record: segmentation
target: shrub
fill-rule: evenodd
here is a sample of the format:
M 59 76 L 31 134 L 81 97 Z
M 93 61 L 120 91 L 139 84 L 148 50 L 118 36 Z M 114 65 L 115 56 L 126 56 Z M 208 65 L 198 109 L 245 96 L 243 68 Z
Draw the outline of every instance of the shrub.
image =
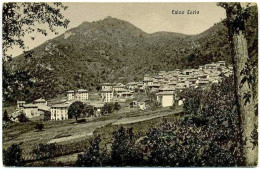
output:
M 180 94 L 180 98 L 185 98 L 185 100 L 183 106 L 184 110 L 186 114 L 197 114 L 199 109 L 200 104 L 203 91 L 204 90 L 202 90 L 198 88 L 199 89 L 188 89 L 184 91 Z
M 137 138 L 134 134 L 133 132 L 133 128 L 130 128 L 126 130 L 125 128 L 121 126 L 121 128 L 117 131 L 113 133 L 113 140 L 111 154 L 111 164 L 114 166 L 141 166 L 143 163 L 143 155 L 141 151 L 135 146 L 135 142 Z
M 18 121 L 21 122 L 28 122 L 29 121 L 25 114 L 23 113 L 21 113 L 18 117 Z
M 86 121 L 86 119 L 81 119 L 76 122 L 78 123 L 85 123 Z
M 40 144 L 35 147 L 32 151 L 32 153 L 35 157 L 37 160 L 48 159 L 49 159 L 56 156 L 58 152 L 59 151 L 57 151 L 59 147 L 58 146 L 56 143 L 53 143 L 49 144 Z
M 8 115 L 7 110 L 5 110 L 3 116 L 3 121 L 8 122 L 10 121 L 10 119 Z
M 84 114 L 84 115 L 89 116 L 87 117 L 92 116 L 94 115 L 94 107 L 90 105 L 85 105 L 84 108 L 84 112 L 83 110 Z
M 116 111 L 120 110 L 121 107 L 119 103 L 117 102 L 115 102 L 114 105 L 114 110 L 116 110 Z
M 35 129 L 39 130 L 37 131 L 42 131 L 44 128 L 44 124 L 40 123 L 38 123 L 35 125 Z
M 3 150 L 3 163 L 4 165 L 9 167 L 16 166 L 21 166 L 23 165 L 22 152 L 22 148 L 21 150 L 20 145 L 17 144 L 13 144 L 5 150 Z
M 100 136 L 97 136 L 94 140 L 90 142 L 90 146 L 87 151 L 86 150 L 83 154 L 79 154 L 75 165 L 78 167 L 95 167 L 102 166 L 102 160 L 104 157 L 101 152 L 100 149 L 99 145 L 101 141 Z
M 113 113 L 114 109 L 114 104 L 112 103 L 105 103 L 101 110 L 101 114 L 104 115 L 105 114 L 109 114 Z

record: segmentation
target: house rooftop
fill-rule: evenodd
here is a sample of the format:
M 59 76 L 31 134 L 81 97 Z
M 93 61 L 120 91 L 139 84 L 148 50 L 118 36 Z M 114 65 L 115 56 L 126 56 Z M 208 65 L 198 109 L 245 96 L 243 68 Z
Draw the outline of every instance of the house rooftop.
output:
M 175 93 L 172 91 L 162 91 L 164 92 L 159 92 L 155 94 L 157 95 L 173 95 Z
M 50 111 L 50 109 L 51 107 L 44 105 L 38 105 L 38 109 L 41 110 L 46 111 Z
M 79 89 L 78 92 L 87 92 L 89 90 L 83 89 Z
M 38 106 L 39 105 L 31 104 L 26 104 L 22 107 L 27 108 L 37 108 Z
M 34 101 L 35 102 L 46 102 L 46 100 L 41 98 Z
M 69 104 L 55 104 L 57 105 L 52 105 L 51 108 L 64 108 L 69 107 Z

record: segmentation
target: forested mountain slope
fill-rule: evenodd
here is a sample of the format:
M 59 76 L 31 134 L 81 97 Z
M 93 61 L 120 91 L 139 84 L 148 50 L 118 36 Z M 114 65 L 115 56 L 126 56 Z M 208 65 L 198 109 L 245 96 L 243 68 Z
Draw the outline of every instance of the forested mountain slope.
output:
M 67 90 L 82 88 L 93 90 L 103 82 L 125 82 L 142 80 L 144 74 L 157 72 L 161 70 L 173 70 L 177 68 L 181 69 L 185 68 L 194 67 L 208 63 L 223 60 L 230 64 L 231 60 L 227 32 L 223 22 L 217 23 L 212 27 L 198 35 L 186 35 L 178 33 L 166 32 L 160 32 L 149 34 L 145 32 L 128 22 L 107 16 L 104 20 L 93 22 L 85 22 L 75 28 L 69 30 L 65 33 L 31 50 L 32 54 L 28 56 L 21 55 L 16 57 L 9 65 L 9 71 L 15 71 L 19 70 L 28 72 L 34 84 L 33 87 L 25 87 L 13 96 L 13 101 L 26 99 L 32 100 L 41 97 L 48 99 L 65 92 Z M 249 26 L 248 31 L 248 42 L 250 51 L 257 51 L 257 8 L 252 8 L 253 14 L 247 22 Z

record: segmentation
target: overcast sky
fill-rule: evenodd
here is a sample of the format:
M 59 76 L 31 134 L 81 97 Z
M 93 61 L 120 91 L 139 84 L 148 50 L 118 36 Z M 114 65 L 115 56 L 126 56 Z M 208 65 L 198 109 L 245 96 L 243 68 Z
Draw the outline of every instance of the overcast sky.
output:
M 79 25 L 85 21 L 91 22 L 103 19 L 108 16 L 128 21 L 144 31 L 148 33 L 153 33 L 159 31 L 165 31 L 182 33 L 187 34 L 197 34 L 202 32 L 206 30 L 218 22 L 225 18 L 225 12 L 223 8 L 217 6 L 216 3 L 210 2 L 212 3 L 157 3 L 152 3 L 62 3 L 68 6 L 67 10 L 62 13 L 66 18 L 70 20 L 69 29 L 70 29 Z M 56 37 L 54 34 L 49 34 L 46 37 L 37 33 L 36 39 L 32 41 L 29 36 L 24 38 L 26 45 L 31 49 L 41 44 L 47 40 Z M 22 52 L 19 48 L 15 48 L 10 52 L 14 56 L 21 54 Z M 172 10 L 184 11 L 186 13 L 181 15 L 172 14 Z M 189 15 L 187 13 L 188 10 L 194 10 L 199 11 L 199 14 Z M 59 28 L 59 33 L 61 34 L 65 32 L 65 29 Z

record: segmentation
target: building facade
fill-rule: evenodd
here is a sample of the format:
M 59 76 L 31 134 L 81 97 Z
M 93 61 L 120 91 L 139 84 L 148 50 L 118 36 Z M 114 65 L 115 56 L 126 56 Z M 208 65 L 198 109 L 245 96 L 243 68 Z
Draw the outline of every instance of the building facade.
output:
M 103 89 L 101 92 L 101 98 L 103 102 L 112 102 L 113 98 L 113 93 L 112 89 Z
M 173 106 L 174 102 L 175 104 L 174 96 L 174 92 L 160 92 L 156 94 L 157 96 L 157 100 L 160 104 L 161 102 L 162 107 L 168 107 Z
M 67 100 L 76 100 L 80 101 L 87 100 L 89 99 L 88 90 L 84 89 L 78 89 L 80 90 L 73 91 L 73 90 L 65 92 L 67 93 Z
M 79 89 L 76 94 L 76 99 L 79 100 L 88 100 L 88 90 L 83 89 Z
M 68 119 L 68 109 L 69 105 L 67 104 L 59 104 L 51 106 L 51 120 L 64 120 Z
M 22 112 L 23 110 L 23 112 L 27 118 L 31 118 L 35 117 L 40 116 L 40 112 L 38 110 L 38 106 L 34 104 L 25 104 L 23 107 Z
M 39 105 L 47 105 L 47 101 L 44 99 L 41 98 L 36 100 L 35 99 L 34 104 Z

